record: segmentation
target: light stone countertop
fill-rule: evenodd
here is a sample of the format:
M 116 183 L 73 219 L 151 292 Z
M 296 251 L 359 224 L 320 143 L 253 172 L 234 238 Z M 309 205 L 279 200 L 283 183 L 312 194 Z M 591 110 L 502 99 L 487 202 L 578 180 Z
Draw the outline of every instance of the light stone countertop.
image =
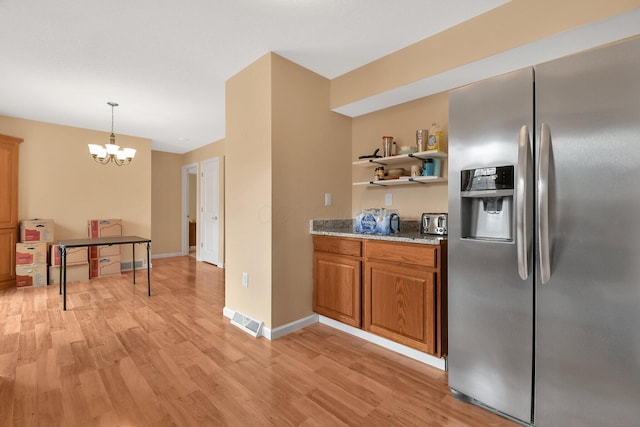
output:
M 381 235 L 358 233 L 354 231 L 353 219 L 334 219 L 330 220 L 310 220 L 310 234 L 315 235 L 320 235 L 342 237 L 401 242 L 423 244 L 439 245 L 442 240 L 447 240 L 447 236 L 433 235 L 424 235 L 420 233 L 420 221 L 414 220 L 400 220 L 400 232 L 389 235 Z

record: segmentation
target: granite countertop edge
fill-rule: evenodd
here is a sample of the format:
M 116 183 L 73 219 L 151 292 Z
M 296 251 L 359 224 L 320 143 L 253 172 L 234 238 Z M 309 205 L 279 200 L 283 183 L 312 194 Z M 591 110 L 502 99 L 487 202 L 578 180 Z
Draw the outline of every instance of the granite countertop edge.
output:
M 447 240 L 447 236 L 433 235 L 424 235 L 419 232 L 420 222 L 416 220 L 411 220 L 401 221 L 399 233 L 388 235 L 383 235 L 355 233 L 353 226 L 353 219 L 336 219 L 332 220 L 310 220 L 310 234 L 317 235 L 364 239 L 421 244 L 439 245 L 443 240 Z

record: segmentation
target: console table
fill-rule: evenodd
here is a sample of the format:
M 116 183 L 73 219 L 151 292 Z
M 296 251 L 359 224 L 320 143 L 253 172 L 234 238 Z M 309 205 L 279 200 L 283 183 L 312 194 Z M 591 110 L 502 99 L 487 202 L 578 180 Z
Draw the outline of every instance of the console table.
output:
M 133 249 L 133 258 L 132 262 L 133 274 L 133 283 L 136 284 L 135 255 L 135 244 L 145 244 L 147 252 L 147 268 L 148 296 L 151 296 L 150 287 L 150 239 L 136 236 L 113 236 L 111 237 L 88 238 L 60 240 L 58 244 L 61 257 L 60 278 L 60 288 L 59 292 L 63 295 L 63 310 L 66 310 L 66 259 L 67 249 L 81 247 L 104 246 L 131 244 Z

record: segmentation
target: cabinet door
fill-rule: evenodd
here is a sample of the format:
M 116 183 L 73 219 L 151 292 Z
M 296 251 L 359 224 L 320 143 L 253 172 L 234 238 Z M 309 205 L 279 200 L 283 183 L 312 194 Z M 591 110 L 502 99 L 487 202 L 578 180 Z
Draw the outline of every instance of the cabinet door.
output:
M 366 263 L 364 290 L 364 329 L 371 332 L 416 349 L 432 354 L 437 354 L 436 341 L 436 323 L 435 272 L 423 268 L 372 261 Z
M 314 252 L 314 281 L 313 310 L 317 313 L 359 328 L 361 324 L 361 260 L 350 257 L 322 252 Z
M 18 222 L 17 215 L 17 205 L 18 201 L 17 194 L 18 188 L 17 184 L 18 176 L 18 143 L 20 140 L 10 137 L 0 135 L 0 228 L 11 228 L 16 226 Z
M 17 233 L 17 229 L 16 227 L 8 229 L 0 229 L 0 289 L 3 289 L 15 286 L 15 256 Z

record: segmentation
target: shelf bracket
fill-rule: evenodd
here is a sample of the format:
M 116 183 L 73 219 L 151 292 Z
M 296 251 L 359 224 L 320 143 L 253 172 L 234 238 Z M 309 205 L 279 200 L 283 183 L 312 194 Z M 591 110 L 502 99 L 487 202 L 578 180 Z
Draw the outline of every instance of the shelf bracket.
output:
M 427 184 L 427 182 L 423 181 L 418 181 L 416 180 L 412 177 L 410 177 L 408 181 L 411 182 L 419 184 Z
M 424 161 L 428 159 L 432 159 L 434 157 L 432 156 L 428 156 L 424 157 L 417 155 L 416 155 L 413 153 L 409 153 L 407 157 L 414 158 Z

